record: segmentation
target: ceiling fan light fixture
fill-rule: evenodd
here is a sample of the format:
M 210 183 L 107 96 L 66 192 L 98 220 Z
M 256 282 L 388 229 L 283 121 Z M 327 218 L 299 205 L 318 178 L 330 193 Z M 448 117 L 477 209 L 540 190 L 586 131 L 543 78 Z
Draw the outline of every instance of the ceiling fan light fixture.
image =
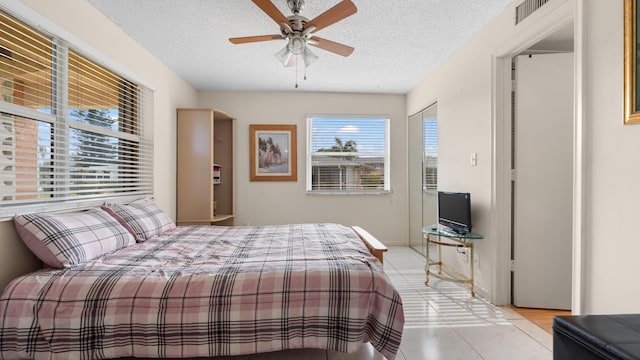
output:
M 294 55 L 302 55 L 306 49 L 306 43 L 305 39 L 297 35 L 294 35 L 290 37 L 290 38 L 287 46 L 290 52 Z
M 307 67 L 316 60 L 318 59 L 318 56 L 313 53 L 309 48 L 306 48 L 304 52 L 301 55 L 302 58 L 306 67 Z
M 275 57 L 285 66 L 297 65 L 296 58 L 301 57 L 307 67 L 318 58 L 315 54 L 309 51 L 309 45 L 343 56 L 349 56 L 355 48 L 315 36 L 316 32 L 336 23 L 356 13 L 357 9 L 351 0 L 341 0 L 335 5 L 311 20 L 300 15 L 305 5 L 305 0 L 285 0 L 293 15 L 286 17 L 271 0 L 252 0 L 263 12 L 279 25 L 280 34 L 238 37 L 229 39 L 230 43 L 237 44 L 285 39 L 288 43 L 284 48 L 276 53 Z
M 278 60 L 280 62 L 284 65 L 282 66 L 287 66 L 293 54 L 290 50 L 288 45 L 282 49 L 275 54 L 275 56 Z

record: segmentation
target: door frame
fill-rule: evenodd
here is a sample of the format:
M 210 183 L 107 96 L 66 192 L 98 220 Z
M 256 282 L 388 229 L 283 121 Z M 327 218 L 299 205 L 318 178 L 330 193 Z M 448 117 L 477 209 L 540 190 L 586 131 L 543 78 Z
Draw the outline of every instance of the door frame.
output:
M 585 141 L 584 134 L 585 78 L 584 55 L 585 49 L 583 45 L 584 31 L 583 17 L 585 0 L 567 0 L 548 3 L 528 19 L 518 25 L 513 37 L 502 46 L 495 50 L 492 59 L 492 146 L 492 170 L 491 233 L 495 239 L 494 257 L 496 261 L 493 280 L 494 286 L 490 295 L 492 302 L 498 305 L 510 304 L 511 286 L 511 116 L 511 64 L 512 58 L 534 44 L 550 35 L 562 27 L 573 22 L 574 30 L 574 98 L 573 133 L 573 183 L 572 288 L 572 296 L 571 307 L 574 314 L 583 314 L 583 258 L 584 180 L 584 151 Z

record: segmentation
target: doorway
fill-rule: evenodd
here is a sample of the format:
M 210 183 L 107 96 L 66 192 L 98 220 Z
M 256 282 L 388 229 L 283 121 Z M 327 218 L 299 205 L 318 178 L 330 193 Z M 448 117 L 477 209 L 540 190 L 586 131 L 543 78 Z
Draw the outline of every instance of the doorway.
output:
M 511 286 L 512 296 L 511 303 L 517 307 L 569 310 L 571 305 L 572 239 L 573 153 L 573 53 L 530 52 L 513 58 L 513 95 L 511 161 L 512 165 L 511 196 L 512 200 L 511 243 L 512 251 Z
M 438 158 L 438 130 L 437 103 L 435 103 L 409 117 L 408 135 L 409 157 L 409 221 L 410 247 L 426 256 L 426 249 L 423 239 L 422 228 L 437 223 L 437 180 Z
M 513 212 L 512 193 L 512 149 L 513 135 L 511 125 L 513 110 L 513 77 L 512 58 L 527 52 L 534 54 L 564 52 L 574 52 L 573 66 L 570 71 L 574 74 L 573 91 L 570 102 L 572 107 L 571 124 L 571 165 L 572 174 L 571 189 L 572 193 L 571 244 L 571 254 L 567 256 L 566 261 L 571 263 L 571 309 L 574 314 L 581 314 L 581 291 L 582 257 L 581 224 L 583 219 L 582 204 L 583 179 L 582 170 L 583 140 L 582 136 L 583 126 L 582 111 L 584 91 L 583 80 L 584 76 L 582 39 L 583 25 L 580 21 L 574 23 L 574 19 L 581 19 L 582 5 L 578 2 L 566 2 L 548 8 L 544 16 L 538 18 L 519 30 L 517 35 L 494 52 L 498 54 L 494 59 L 494 102 L 495 114 L 492 133 L 495 140 L 493 152 L 495 168 L 492 183 L 495 190 L 492 196 L 492 234 L 496 237 L 495 254 L 496 261 L 495 275 L 496 285 L 491 293 L 491 301 L 498 305 L 512 304 L 512 248 L 511 240 L 514 227 L 511 221 Z M 544 259 L 539 259 L 538 266 L 544 266 Z M 543 235 L 542 230 L 536 232 Z

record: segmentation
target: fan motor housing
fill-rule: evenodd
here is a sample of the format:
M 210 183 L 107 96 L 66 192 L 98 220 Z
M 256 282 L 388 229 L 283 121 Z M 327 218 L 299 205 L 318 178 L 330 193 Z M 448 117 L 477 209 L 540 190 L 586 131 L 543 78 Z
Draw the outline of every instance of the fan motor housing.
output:
M 309 20 L 309 19 L 303 16 L 299 15 L 294 15 L 287 17 L 288 20 L 292 30 L 295 31 L 302 31 L 304 30 L 304 26 Z

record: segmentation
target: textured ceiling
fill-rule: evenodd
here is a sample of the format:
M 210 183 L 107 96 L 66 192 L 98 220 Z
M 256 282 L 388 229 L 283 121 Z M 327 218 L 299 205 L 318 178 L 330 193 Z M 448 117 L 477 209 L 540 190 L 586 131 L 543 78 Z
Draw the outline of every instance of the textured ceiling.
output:
M 318 36 L 354 47 L 354 53 L 347 58 L 316 48 L 312 49 L 320 58 L 306 69 L 307 80 L 303 80 L 304 67 L 283 67 L 273 55 L 287 44 L 282 40 L 236 45 L 229 43 L 229 37 L 275 34 L 279 32 L 278 25 L 249 0 L 87 0 L 161 61 L 196 88 L 202 90 L 293 91 L 297 75 L 300 91 L 313 91 L 387 93 L 403 94 L 410 90 L 440 63 L 510 4 L 512 0 L 353 0 L 358 10 L 356 14 L 317 32 Z M 340 0 L 307 0 L 302 15 L 311 19 L 337 4 Z M 272 0 L 285 16 L 291 15 L 285 0 Z

